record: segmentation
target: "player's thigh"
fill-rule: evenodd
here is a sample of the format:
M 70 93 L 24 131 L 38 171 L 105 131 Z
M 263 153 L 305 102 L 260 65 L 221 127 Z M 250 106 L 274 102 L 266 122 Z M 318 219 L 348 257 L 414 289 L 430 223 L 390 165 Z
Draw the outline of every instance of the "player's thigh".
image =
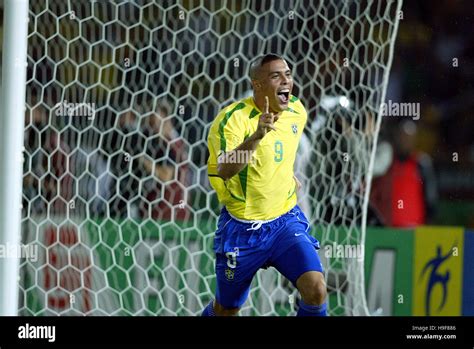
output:
M 263 255 L 256 253 L 250 255 L 240 255 L 224 254 L 218 253 L 216 256 L 216 301 L 226 309 L 231 309 L 240 308 L 245 302 L 248 296 L 253 277 L 258 270 L 264 263 Z
M 292 245 L 282 253 L 272 260 L 271 263 L 280 273 L 293 283 L 296 288 L 296 282 L 298 278 L 307 272 L 312 271 L 323 273 L 323 267 L 316 249 L 314 245 L 308 241 L 301 241 Z

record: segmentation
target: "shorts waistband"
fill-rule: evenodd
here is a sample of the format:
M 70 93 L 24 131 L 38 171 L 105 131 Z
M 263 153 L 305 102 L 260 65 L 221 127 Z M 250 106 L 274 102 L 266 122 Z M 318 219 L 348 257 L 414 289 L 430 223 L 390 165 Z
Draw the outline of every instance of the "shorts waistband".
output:
M 276 220 L 285 215 L 286 213 L 284 214 L 269 220 L 246 220 L 240 219 L 234 216 L 227 210 L 227 212 L 231 218 L 242 223 L 251 224 L 255 223 L 259 223 L 263 224 L 271 222 Z
M 262 226 L 264 224 L 269 223 L 275 221 L 284 216 L 288 214 L 291 214 L 293 210 L 298 206 L 296 204 L 294 207 L 287 212 L 281 215 L 269 220 L 251 220 L 253 221 L 243 220 L 238 218 L 234 216 L 226 209 L 227 212 L 231 218 L 239 222 L 247 224 L 251 224 L 251 227 L 246 230 L 259 230 Z

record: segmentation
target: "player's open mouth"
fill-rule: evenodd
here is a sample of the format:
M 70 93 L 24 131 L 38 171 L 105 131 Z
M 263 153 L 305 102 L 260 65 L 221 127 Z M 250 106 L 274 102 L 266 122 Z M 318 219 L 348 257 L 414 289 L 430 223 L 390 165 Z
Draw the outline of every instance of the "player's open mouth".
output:
M 288 104 L 290 91 L 289 89 L 283 89 L 279 91 L 278 90 L 277 95 L 279 100 L 281 104 Z

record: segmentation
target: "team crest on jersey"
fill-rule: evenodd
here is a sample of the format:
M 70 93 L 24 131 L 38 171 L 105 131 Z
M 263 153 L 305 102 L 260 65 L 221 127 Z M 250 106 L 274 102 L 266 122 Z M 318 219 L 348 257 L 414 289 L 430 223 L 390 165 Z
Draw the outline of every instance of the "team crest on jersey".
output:
M 298 128 L 297 124 L 293 123 L 291 127 L 292 127 L 292 130 L 295 135 L 298 133 Z
M 225 275 L 227 280 L 232 281 L 234 278 L 234 270 L 228 269 L 225 270 Z

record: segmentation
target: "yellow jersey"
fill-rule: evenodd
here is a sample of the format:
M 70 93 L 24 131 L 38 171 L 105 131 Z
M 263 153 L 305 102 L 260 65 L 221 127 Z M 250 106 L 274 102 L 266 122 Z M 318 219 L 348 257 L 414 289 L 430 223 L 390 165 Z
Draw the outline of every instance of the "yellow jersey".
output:
M 289 108 L 282 112 L 278 120 L 274 125 L 277 129 L 268 132 L 261 140 L 254 154 L 251 162 L 236 175 L 225 181 L 217 173 L 218 157 L 222 152 L 228 152 L 235 149 L 248 137 L 256 131 L 261 112 L 254 102 L 253 97 L 249 97 L 234 103 L 221 110 L 211 125 L 208 137 L 209 158 L 208 163 L 208 176 L 212 187 L 216 190 L 219 200 L 233 216 L 245 220 L 269 220 L 284 214 L 296 205 L 297 200 L 296 185 L 294 178 L 294 164 L 299 142 L 307 120 L 307 113 L 300 100 L 294 96 L 290 96 Z

